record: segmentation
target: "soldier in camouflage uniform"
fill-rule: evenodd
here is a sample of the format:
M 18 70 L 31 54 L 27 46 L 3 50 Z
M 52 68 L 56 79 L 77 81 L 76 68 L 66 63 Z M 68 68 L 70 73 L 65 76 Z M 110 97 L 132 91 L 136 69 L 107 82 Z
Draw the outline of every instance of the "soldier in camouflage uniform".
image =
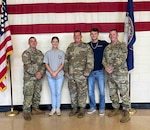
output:
M 80 30 L 76 30 L 74 33 L 74 42 L 69 45 L 66 52 L 65 59 L 65 64 L 64 68 L 65 74 L 68 78 L 68 85 L 70 93 L 71 99 L 71 104 L 73 109 L 69 114 L 69 116 L 72 116 L 78 113 L 78 118 L 80 118 L 84 117 L 85 113 L 85 109 L 87 96 L 87 78 L 89 75 L 89 74 L 93 68 L 94 64 L 93 57 L 93 52 L 89 45 L 81 41 L 82 37 Z M 78 108 L 79 106 L 80 110 L 78 112 Z
M 40 97 L 40 93 L 42 89 L 42 85 L 41 80 L 45 72 L 45 65 L 43 64 L 43 60 L 44 56 L 42 52 L 40 50 L 36 49 L 37 43 L 36 38 L 34 37 L 30 37 L 28 43 L 29 41 L 29 48 L 23 52 L 22 56 L 22 60 L 24 65 L 24 83 L 23 90 L 24 98 L 23 107 L 24 119 L 27 120 L 31 120 L 31 114 L 30 116 L 31 108 L 30 108 L 32 104 L 32 114 L 41 114 L 44 112 L 39 109 Z
M 122 99 L 123 113 L 123 118 L 119 121 L 123 123 L 130 120 L 129 114 L 129 110 L 131 106 L 130 101 L 128 90 L 128 73 L 126 61 L 127 55 L 127 48 L 125 44 L 118 41 L 118 33 L 116 29 L 114 29 L 110 31 L 109 36 L 111 43 L 105 48 L 102 62 L 108 75 L 108 81 L 110 100 L 111 98 L 113 108 L 115 108 L 107 115 L 110 117 L 114 116 L 119 114 L 119 106 L 120 108 L 119 101 L 118 91 L 119 89 L 120 97 Z

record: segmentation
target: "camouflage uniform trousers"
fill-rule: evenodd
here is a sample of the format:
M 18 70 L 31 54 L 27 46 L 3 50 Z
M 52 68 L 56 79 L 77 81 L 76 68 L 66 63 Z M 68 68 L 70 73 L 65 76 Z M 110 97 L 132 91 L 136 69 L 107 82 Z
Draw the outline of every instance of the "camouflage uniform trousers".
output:
M 79 107 L 83 107 L 84 109 L 86 105 L 87 95 L 87 77 L 85 77 L 82 75 L 74 75 L 70 77 L 74 77 L 70 79 L 69 79 L 68 83 L 68 87 L 70 92 L 71 100 L 71 104 L 72 108 Z
M 107 80 L 109 88 L 109 92 L 110 98 L 111 99 L 113 108 L 119 108 L 120 106 L 119 101 L 118 90 L 119 90 L 121 101 L 122 99 L 122 105 L 123 109 L 128 110 L 131 108 L 130 97 L 129 99 L 128 83 L 128 76 L 126 75 L 122 75 L 118 76 L 111 74 L 109 75 L 108 76 L 108 80 Z
M 23 110 L 24 113 L 30 113 L 31 111 L 31 104 L 33 108 L 39 108 L 40 99 L 41 97 L 40 93 L 42 89 L 42 85 L 41 80 L 32 80 L 28 81 L 24 81 L 23 93 L 24 95 Z

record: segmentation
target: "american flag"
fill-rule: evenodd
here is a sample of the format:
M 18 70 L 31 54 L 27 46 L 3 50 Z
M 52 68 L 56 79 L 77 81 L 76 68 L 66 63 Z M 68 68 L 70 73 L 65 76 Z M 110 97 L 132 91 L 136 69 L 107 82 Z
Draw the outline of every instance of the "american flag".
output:
M 93 27 L 98 27 L 100 31 L 105 33 L 110 31 L 112 28 L 116 28 L 119 32 L 123 32 L 124 24 L 123 22 L 127 4 L 127 1 L 121 0 L 115 0 L 114 2 L 110 0 L 104 1 L 106 0 L 64 0 L 67 1 L 61 0 L 42 0 L 44 1 L 39 0 L 33 1 L 35 0 L 25 0 L 27 1 L 19 0 L 15 0 L 13 3 L 13 0 L 10 0 L 9 10 L 8 10 L 10 15 L 11 29 L 12 34 L 30 34 L 63 33 L 72 33 L 74 30 L 79 29 L 83 32 L 89 32 L 92 26 Z M 143 17 L 148 14 L 143 15 L 142 17 L 140 12 L 137 17 L 138 21 L 135 24 L 137 31 L 147 31 L 150 29 L 149 22 L 149 18 L 148 21 Z M 150 11 L 149 6 L 150 6 L 150 2 L 149 1 L 137 2 L 138 1 L 134 2 L 135 8 L 135 12 L 139 12 L 145 11 L 144 14 L 147 11 Z M 138 18 L 138 17 L 141 17 L 140 22 Z
M 1 13 L 1 24 L 0 39 L 0 91 L 4 91 L 6 88 L 6 79 L 7 67 L 8 69 L 7 65 L 7 62 L 8 56 L 12 53 L 13 49 L 11 41 L 11 35 L 9 26 L 8 21 L 7 6 L 6 0 L 2 0 Z

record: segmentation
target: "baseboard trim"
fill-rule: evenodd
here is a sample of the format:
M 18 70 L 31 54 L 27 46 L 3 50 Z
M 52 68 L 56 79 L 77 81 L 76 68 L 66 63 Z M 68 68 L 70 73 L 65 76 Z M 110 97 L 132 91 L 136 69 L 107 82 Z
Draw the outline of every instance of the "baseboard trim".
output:
M 132 103 L 132 108 L 137 109 L 150 109 L 150 103 Z M 11 107 L 12 106 L 0 106 L 0 112 L 5 112 L 10 111 Z M 51 104 L 43 104 L 45 105 L 40 105 L 40 109 L 45 110 L 50 110 L 51 108 Z M 61 104 L 61 108 L 62 110 L 71 109 L 71 104 Z M 15 110 L 22 111 L 22 105 L 14 105 L 13 108 Z M 106 109 L 112 109 L 111 103 L 106 103 Z M 89 108 L 89 104 L 87 104 L 86 106 L 87 110 Z M 97 110 L 98 108 L 98 103 L 97 105 Z

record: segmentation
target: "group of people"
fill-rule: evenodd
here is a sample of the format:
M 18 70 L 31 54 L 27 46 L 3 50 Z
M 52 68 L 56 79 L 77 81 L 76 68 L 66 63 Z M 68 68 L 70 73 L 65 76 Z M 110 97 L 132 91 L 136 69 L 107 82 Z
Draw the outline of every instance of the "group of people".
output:
M 82 41 L 82 34 L 80 30 L 76 30 L 73 35 L 74 41 L 68 47 L 65 53 L 58 48 L 59 42 L 59 38 L 55 36 L 51 39 L 52 48 L 45 53 L 45 55 L 39 50 L 36 48 L 37 42 L 35 37 L 30 37 L 28 42 L 30 47 L 22 53 L 22 59 L 24 66 L 24 81 L 23 92 L 24 96 L 23 109 L 23 115 L 25 120 L 31 120 L 31 114 L 40 114 L 45 113 L 39 109 L 40 97 L 40 93 L 42 89 L 42 85 L 41 81 L 46 71 L 47 79 L 50 90 L 51 96 L 52 108 L 49 114 L 51 116 L 56 113 L 59 117 L 61 114 L 60 106 L 61 104 L 61 92 L 65 75 L 68 79 L 68 86 L 70 94 L 72 109 L 68 116 L 73 116 L 77 114 L 77 118 L 83 118 L 86 112 L 85 107 L 86 107 L 87 93 L 89 96 L 89 104 L 90 108 L 86 111 L 89 115 L 97 111 L 95 99 L 95 83 L 97 82 L 99 93 L 99 115 L 104 117 L 105 111 L 105 77 L 104 75 L 106 71 L 107 76 L 107 80 L 109 88 L 109 93 L 112 104 L 113 110 L 107 116 L 112 117 L 120 113 L 119 107 L 120 109 L 118 90 L 119 90 L 121 100 L 122 98 L 123 113 L 120 122 L 124 123 L 130 120 L 129 111 L 131 106 L 128 91 L 128 73 L 126 61 L 128 51 L 126 45 L 118 40 L 118 33 L 116 29 L 113 29 L 109 31 L 110 44 L 103 40 L 98 40 L 99 32 L 98 28 L 91 28 L 90 33 L 91 40 L 88 44 Z

